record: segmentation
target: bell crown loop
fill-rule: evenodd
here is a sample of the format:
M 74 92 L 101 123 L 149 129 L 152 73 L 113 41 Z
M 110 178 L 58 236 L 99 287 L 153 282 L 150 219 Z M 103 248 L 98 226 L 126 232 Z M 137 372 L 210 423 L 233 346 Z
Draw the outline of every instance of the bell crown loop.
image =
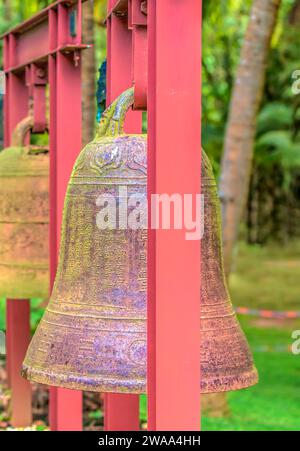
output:
M 12 136 L 11 147 L 15 147 L 24 148 L 24 152 L 30 155 L 37 155 L 41 153 L 48 153 L 50 149 L 46 146 L 31 146 L 33 145 L 26 146 L 25 141 L 26 135 L 33 129 L 34 125 L 34 107 L 33 100 L 31 97 L 29 100 L 29 108 L 28 115 L 24 118 L 18 123 L 13 131 Z M 48 128 L 45 130 L 48 131 Z
M 96 136 L 96 140 L 103 137 L 113 137 L 118 136 L 124 134 L 124 127 L 125 117 L 127 112 L 132 106 L 134 102 L 134 88 L 132 87 L 124 92 L 106 109 L 101 118 Z
M 29 115 L 26 117 L 17 124 L 13 132 L 12 139 L 12 146 L 15 147 L 25 147 L 25 139 L 28 132 L 33 128 L 34 124 L 34 119 L 32 115 Z

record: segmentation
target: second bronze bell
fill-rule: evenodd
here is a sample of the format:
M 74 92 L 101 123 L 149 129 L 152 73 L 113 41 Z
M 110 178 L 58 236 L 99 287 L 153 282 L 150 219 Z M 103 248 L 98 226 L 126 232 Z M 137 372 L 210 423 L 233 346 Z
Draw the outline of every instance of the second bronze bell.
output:
M 65 203 L 59 265 L 50 303 L 29 347 L 23 366 L 23 375 L 29 379 L 41 383 L 80 390 L 123 393 L 146 393 L 146 332 L 147 230 L 112 227 L 106 229 L 98 228 L 100 196 L 107 195 L 107 202 L 118 197 L 120 186 L 126 187 L 128 196 L 146 195 L 147 171 L 147 139 L 145 135 L 129 135 L 124 133 L 123 125 L 126 112 L 133 103 L 133 90 L 131 89 L 121 95 L 103 115 L 96 138 L 81 153 L 75 165 L 68 188 Z M 204 393 L 234 390 L 251 386 L 257 382 L 257 374 L 247 342 L 238 322 L 229 297 L 223 272 L 220 211 L 216 185 L 208 158 L 203 152 L 202 171 L 202 192 L 205 198 L 205 230 L 202 242 L 202 269 L 201 292 L 202 305 L 201 328 L 202 345 L 199 354 L 202 375 L 200 391 Z
M 47 298 L 49 289 L 49 274 L 48 265 L 49 251 L 48 246 L 49 224 L 49 155 L 48 148 L 33 146 L 23 144 L 34 123 L 33 115 L 29 115 L 18 124 L 13 133 L 12 146 L 0 152 L 0 292 L 0 298 L 20 299 L 41 298 Z

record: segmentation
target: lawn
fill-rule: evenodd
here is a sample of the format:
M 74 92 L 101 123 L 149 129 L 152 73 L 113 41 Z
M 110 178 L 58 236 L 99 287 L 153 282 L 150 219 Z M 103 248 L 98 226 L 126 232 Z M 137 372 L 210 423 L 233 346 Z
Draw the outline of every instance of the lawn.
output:
M 287 353 L 277 353 L 254 353 L 255 362 L 259 372 L 260 378 L 259 385 L 245 390 L 229 393 L 228 398 L 230 413 L 228 417 L 224 418 L 214 418 L 202 417 L 202 430 L 207 431 L 245 431 L 249 430 L 264 431 L 300 431 L 300 356 L 297 357 Z M 146 397 L 141 398 L 141 414 L 143 421 L 146 421 Z M 278 334 L 278 338 L 287 338 L 286 334 Z M 255 329 L 253 328 L 251 333 L 247 330 L 248 338 Z M 266 337 L 271 329 L 265 329 Z
M 279 430 L 283 431 L 290 430 L 300 430 L 300 357 L 288 352 L 253 352 L 260 379 L 257 386 L 245 390 L 229 393 L 228 400 L 231 412 L 229 418 L 202 418 L 202 430 L 251 430 L 266 431 Z M 272 328 L 261 329 L 247 326 L 243 320 L 244 329 L 253 348 L 258 344 L 266 344 L 279 345 L 291 343 L 290 332 L 288 327 L 275 333 Z
M 300 431 L 300 355 L 293 355 L 288 349 L 293 341 L 291 337 L 292 331 L 300 328 L 300 320 L 281 320 L 263 319 L 244 316 L 239 318 L 251 346 L 260 378 L 259 384 L 249 389 L 228 393 L 228 401 L 231 413 L 226 418 L 214 418 L 202 417 L 202 430 L 232 430 L 236 431 L 249 430 L 267 431 L 278 430 L 295 430 Z M 233 303 L 238 306 L 244 306 L 261 309 L 288 310 L 300 310 L 300 294 L 299 290 L 300 270 L 300 241 L 283 248 L 274 245 L 264 248 L 253 246 L 240 245 L 236 266 L 230 282 L 230 287 Z M 141 414 L 143 421 L 146 421 L 146 397 L 142 397 L 141 402 Z

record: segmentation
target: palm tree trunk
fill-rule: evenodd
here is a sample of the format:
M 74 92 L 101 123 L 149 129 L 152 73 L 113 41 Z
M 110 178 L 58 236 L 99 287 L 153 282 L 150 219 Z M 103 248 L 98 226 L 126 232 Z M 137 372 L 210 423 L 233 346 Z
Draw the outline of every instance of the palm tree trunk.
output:
M 83 42 L 86 44 L 92 44 L 91 48 L 87 49 L 82 52 L 82 128 L 82 140 L 84 145 L 93 139 L 96 114 L 96 66 L 94 42 L 94 0 L 87 0 L 83 5 Z
M 225 140 L 220 183 L 220 196 L 222 200 L 224 256 L 226 276 L 230 273 L 233 249 L 238 235 L 238 230 L 244 206 L 246 202 L 249 184 L 254 142 L 256 127 L 256 119 L 260 104 L 262 99 L 267 61 L 272 34 L 275 26 L 278 9 L 282 0 L 253 0 L 249 22 L 241 52 L 240 61 L 234 85 Z

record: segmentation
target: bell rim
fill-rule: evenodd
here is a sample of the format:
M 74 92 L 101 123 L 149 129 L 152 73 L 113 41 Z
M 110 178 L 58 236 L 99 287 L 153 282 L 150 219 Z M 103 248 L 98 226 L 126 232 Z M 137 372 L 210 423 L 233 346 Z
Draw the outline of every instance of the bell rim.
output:
M 101 375 L 101 382 L 95 384 L 96 378 L 93 378 L 93 383 L 88 383 L 89 377 L 70 375 L 66 376 L 52 373 L 48 373 L 43 370 L 37 370 L 23 363 L 22 372 L 23 377 L 33 382 L 45 385 L 65 388 L 74 390 L 96 392 L 111 393 L 146 394 L 145 382 L 136 382 L 128 385 L 128 378 L 123 380 L 121 379 L 116 380 L 109 378 L 105 380 Z M 215 377 L 201 382 L 200 393 L 203 394 L 229 392 L 249 388 L 257 384 L 259 380 L 258 373 L 254 365 L 252 369 L 234 376 L 222 376 L 217 379 Z M 73 381 L 80 377 L 83 381 L 85 378 L 85 383 L 80 383 Z
M 141 394 L 145 393 L 145 382 L 132 381 L 130 384 L 128 378 L 121 379 L 104 378 L 103 376 L 99 377 L 99 381 L 97 384 L 97 379 L 93 374 L 93 380 L 91 383 L 91 377 L 79 375 L 75 376 L 70 374 L 68 376 L 57 373 L 49 373 L 44 370 L 40 370 L 31 367 L 23 363 L 21 372 L 22 376 L 28 380 L 45 385 L 59 387 L 74 390 L 93 392 L 115 393 Z M 81 383 L 76 382 L 75 380 L 81 378 Z
M 257 369 L 253 366 L 250 370 L 242 372 L 237 375 L 227 375 L 219 377 L 220 378 L 213 377 L 210 379 L 201 382 L 201 393 L 204 394 L 214 393 L 229 392 L 245 389 L 252 387 L 259 382 L 259 377 Z

